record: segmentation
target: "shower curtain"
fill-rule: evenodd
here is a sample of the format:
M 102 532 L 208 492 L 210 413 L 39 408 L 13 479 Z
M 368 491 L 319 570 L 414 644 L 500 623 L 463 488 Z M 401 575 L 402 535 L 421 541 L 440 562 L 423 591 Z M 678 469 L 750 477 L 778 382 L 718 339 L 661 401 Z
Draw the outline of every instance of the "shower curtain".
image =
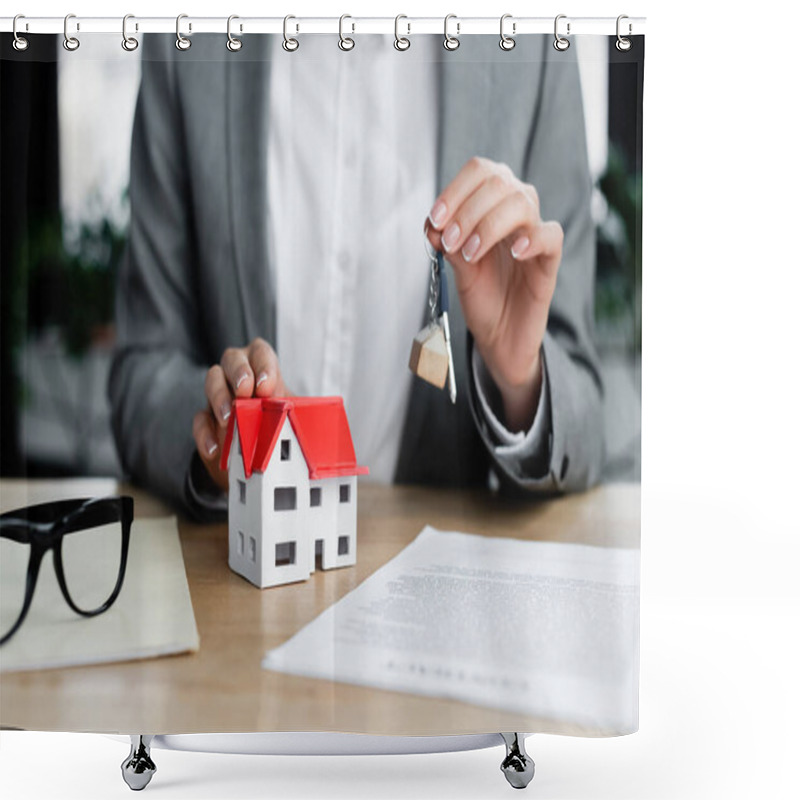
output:
M 135 501 L 128 570 L 114 606 L 114 634 L 95 634 L 104 619 L 75 616 L 61 596 L 46 558 L 27 619 L 1 648 L 3 724 L 21 728 L 137 733 L 328 731 L 422 736 L 517 731 L 599 736 L 631 733 L 638 728 L 642 116 L 643 36 L 620 48 L 618 36 L 519 34 L 461 36 L 455 19 L 438 34 L 362 34 L 343 18 L 337 34 L 309 34 L 288 18 L 282 34 L 247 34 L 229 20 L 229 33 L 138 33 L 131 19 L 121 48 L 119 34 L 30 35 L 24 50 L 2 35 L 3 368 L 3 511 L 64 498 L 129 494 Z M 17 608 L 9 587 L 24 586 L 24 558 L 4 554 L 21 544 L 3 534 L 3 605 Z M 89 549 L 78 582 L 91 583 L 108 566 Z M 81 641 L 78 653 L 47 650 Z M 115 652 L 103 650 L 113 635 L 124 640 Z M 170 630 L 151 647 L 152 629 Z

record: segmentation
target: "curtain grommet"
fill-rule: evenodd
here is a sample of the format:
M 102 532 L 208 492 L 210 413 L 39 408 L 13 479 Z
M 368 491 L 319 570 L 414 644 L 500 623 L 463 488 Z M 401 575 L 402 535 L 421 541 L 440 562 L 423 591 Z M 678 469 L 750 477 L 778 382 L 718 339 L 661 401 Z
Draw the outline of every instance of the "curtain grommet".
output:
M 343 26 L 345 19 L 352 19 L 351 15 L 345 14 L 339 18 L 339 40 L 338 45 L 341 51 L 348 52 L 355 48 L 355 42 L 352 36 L 344 37 Z M 355 32 L 355 24 L 354 21 L 351 25 L 351 34 Z
M 401 14 L 395 18 L 394 34 L 395 34 L 394 46 L 396 50 L 403 52 L 409 49 L 411 45 L 410 39 L 406 37 L 410 36 L 410 23 L 406 22 L 407 28 L 407 34 L 404 38 L 399 35 L 399 23 L 401 19 L 407 19 L 407 15 Z
M 14 17 L 12 29 L 13 35 L 12 47 L 18 52 L 23 52 L 28 49 L 30 42 L 26 37 L 19 35 L 17 28 L 18 20 L 25 19 L 25 15 L 19 14 Z M 26 32 L 27 30 L 27 22 L 26 24 Z
M 68 26 L 69 20 L 76 18 L 76 14 L 70 13 L 64 17 L 64 36 L 62 44 L 65 50 L 72 52 L 76 51 L 80 46 L 80 41 L 77 37 L 69 35 Z M 80 27 L 79 23 L 76 23 L 76 30 L 79 31 Z
M 460 45 L 460 41 L 458 37 L 460 33 L 460 22 L 455 14 L 449 14 L 445 16 L 444 25 L 444 32 L 443 47 L 448 51 L 452 52 L 458 49 Z M 452 36 L 449 32 L 448 28 L 450 19 L 456 19 L 456 35 Z
M 299 39 L 288 36 L 288 26 L 289 20 L 294 20 L 297 18 L 291 14 L 284 17 L 283 28 L 283 39 L 282 46 L 285 51 L 292 52 L 296 51 L 299 47 Z M 299 24 L 296 23 L 296 33 L 299 32 Z
M 556 50 L 560 52 L 566 51 L 570 45 L 569 39 L 560 35 L 558 29 L 560 20 L 568 17 L 564 14 L 560 14 L 555 17 L 554 26 L 554 40 L 553 45 Z M 570 22 L 567 22 L 567 36 L 569 36 L 571 32 L 571 26 Z
M 139 44 L 138 39 L 127 34 L 127 23 L 129 19 L 135 19 L 134 15 L 128 14 L 123 17 L 122 28 L 122 40 L 121 44 L 122 48 L 128 52 L 133 52 L 138 48 Z M 138 22 L 135 25 L 135 30 L 138 31 Z
M 512 21 L 512 34 L 510 35 L 506 34 L 504 28 L 506 18 L 507 19 L 512 19 L 512 14 L 503 14 L 500 19 L 500 38 L 499 45 L 500 49 L 506 52 L 513 50 L 516 44 L 516 41 L 514 37 L 516 34 L 516 23 Z
M 234 19 L 239 19 L 238 15 L 232 15 L 228 17 L 227 28 L 227 39 L 226 46 L 229 51 L 233 53 L 238 52 L 242 49 L 243 43 L 241 39 L 234 37 L 231 31 L 231 24 Z M 240 30 L 241 32 L 241 25 Z
M 621 21 L 630 18 L 626 15 L 621 15 L 617 17 L 616 28 L 616 34 L 617 40 L 615 44 L 616 49 L 621 52 L 627 52 L 632 48 L 632 43 L 630 39 L 621 35 Z M 628 34 L 630 35 L 632 31 L 632 25 L 628 22 Z
M 190 39 L 182 35 L 180 29 L 180 23 L 182 19 L 188 18 L 188 14 L 179 14 L 176 19 L 176 40 L 175 45 L 178 50 L 185 51 L 191 47 L 192 43 Z M 191 33 L 191 22 L 189 28 Z

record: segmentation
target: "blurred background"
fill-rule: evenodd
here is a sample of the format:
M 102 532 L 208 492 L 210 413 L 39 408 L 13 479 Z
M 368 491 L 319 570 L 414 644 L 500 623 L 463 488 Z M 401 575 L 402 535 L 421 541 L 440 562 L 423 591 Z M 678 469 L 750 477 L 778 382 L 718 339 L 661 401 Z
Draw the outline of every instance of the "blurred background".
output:
M 118 36 L 92 36 L 92 47 L 66 52 L 59 36 L 37 37 L 36 61 L 0 61 L 0 209 L 2 213 L 0 288 L 0 476 L 122 475 L 111 432 L 106 386 L 114 342 L 113 290 L 115 273 L 124 251 L 129 213 L 127 198 L 130 138 L 139 79 L 139 51 L 127 53 L 120 48 Z M 641 453 L 641 112 L 642 73 L 638 63 L 615 63 L 614 37 L 575 37 L 581 71 L 590 165 L 595 186 L 592 209 L 597 231 L 596 331 L 605 381 L 606 479 L 640 480 Z M 10 51 L 10 35 L 2 35 L 1 52 Z

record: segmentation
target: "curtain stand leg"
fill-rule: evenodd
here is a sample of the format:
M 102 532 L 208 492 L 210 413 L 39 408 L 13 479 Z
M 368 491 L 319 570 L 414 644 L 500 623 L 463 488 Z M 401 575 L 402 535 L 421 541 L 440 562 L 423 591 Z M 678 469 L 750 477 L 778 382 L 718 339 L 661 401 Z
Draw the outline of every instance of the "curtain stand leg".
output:
M 154 735 L 136 735 L 130 734 L 131 748 L 129 755 L 123 762 L 121 766 L 122 776 L 127 785 L 134 791 L 139 791 L 145 788 L 149 783 L 157 768 L 150 755 L 150 745 Z
M 526 753 L 524 741 L 524 734 L 518 733 L 501 733 L 506 746 L 506 756 L 500 767 L 510 785 L 515 788 L 522 789 L 526 787 L 534 777 L 535 767 L 534 761 Z

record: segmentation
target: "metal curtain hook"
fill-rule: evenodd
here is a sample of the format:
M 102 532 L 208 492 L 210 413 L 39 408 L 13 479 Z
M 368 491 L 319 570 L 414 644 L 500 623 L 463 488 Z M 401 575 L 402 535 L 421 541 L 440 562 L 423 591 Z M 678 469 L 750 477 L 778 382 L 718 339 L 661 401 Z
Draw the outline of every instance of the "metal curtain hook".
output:
M 30 41 L 26 38 L 18 35 L 17 28 L 18 19 L 26 19 L 24 15 L 19 14 L 14 17 L 12 29 L 13 33 L 13 40 L 12 45 L 16 51 L 21 52 L 27 50 Z M 26 24 L 26 32 L 27 30 L 27 22 Z
M 504 24 L 506 19 L 512 19 L 512 14 L 505 14 L 501 16 L 500 23 L 500 40 L 499 45 L 502 50 L 509 51 L 515 47 L 516 42 L 513 37 L 516 33 L 516 23 L 512 21 L 512 35 L 508 36 L 504 30 Z
M 457 38 L 460 33 L 460 22 L 456 21 L 456 36 L 451 36 L 448 30 L 449 20 L 458 18 L 455 14 L 449 14 L 445 16 L 444 25 L 444 34 L 443 47 L 449 51 L 455 51 L 460 45 L 460 40 Z
M 405 51 L 410 47 L 411 43 L 409 38 L 399 36 L 399 23 L 401 19 L 407 19 L 406 15 L 402 14 L 395 17 L 395 25 L 394 29 L 395 35 L 394 47 L 399 51 Z M 410 23 L 407 22 L 407 34 L 410 35 Z
M 284 17 L 283 30 L 283 39 L 282 48 L 288 52 L 293 52 L 299 48 L 299 40 L 288 36 L 288 21 L 296 19 L 293 15 L 288 15 Z M 296 32 L 299 32 L 299 24 L 296 24 Z
M 345 14 L 340 17 L 339 24 L 339 41 L 338 45 L 341 50 L 345 51 L 349 51 L 353 49 L 355 45 L 354 39 L 350 37 L 345 37 L 343 33 L 343 25 L 345 19 L 353 19 L 349 14 Z M 355 33 L 355 23 L 351 22 L 351 33 Z
M 80 42 L 77 38 L 69 35 L 68 30 L 68 23 L 71 18 L 76 18 L 75 14 L 70 13 L 65 16 L 64 21 L 64 32 L 63 47 L 68 51 L 72 52 L 78 49 Z M 81 30 L 78 22 L 77 25 L 77 30 Z
M 622 52 L 626 52 L 631 49 L 632 44 L 630 39 L 625 37 L 621 36 L 621 21 L 624 19 L 629 19 L 627 15 L 621 15 L 617 18 L 616 29 L 617 40 L 615 44 L 618 51 Z M 632 25 L 628 22 L 628 34 L 632 34 Z
M 122 28 L 122 41 L 121 45 L 123 49 L 129 52 L 135 51 L 138 48 L 139 44 L 138 40 L 134 37 L 127 35 L 127 20 L 136 18 L 132 14 L 128 14 L 123 17 Z M 136 23 L 135 28 L 138 32 L 138 23 Z
M 559 20 L 568 18 L 566 14 L 560 14 L 555 17 L 554 28 L 554 48 L 559 51 L 564 51 L 568 49 L 570 45 L 570 41 L 567 38 L 560 36 L 558 29 Z M 569 35 L 571 26 L 569 22 L 567 22 L 567 35 Z
M 232 15 L 228 17 L 227 28 L 227 34 L 228 40 L 226 44 L 227 49 L 231 52 L 238 52 L 243 46 L 242 40 L 233 36 L 231 30 L 231 24 L 234 19 L 239 19 L 238 15 Z
M 182 19 L 188 18 L 188 14 L 179 14 L 176 19 L 176 41 L 175 45 L 178 50 L 184 51 L 189 49 L 192 43 L 191 40 L 183 36 L 180 31 L 180 23 Z M 190 32 L 191 30 L 191 23 L 190 25 Z

